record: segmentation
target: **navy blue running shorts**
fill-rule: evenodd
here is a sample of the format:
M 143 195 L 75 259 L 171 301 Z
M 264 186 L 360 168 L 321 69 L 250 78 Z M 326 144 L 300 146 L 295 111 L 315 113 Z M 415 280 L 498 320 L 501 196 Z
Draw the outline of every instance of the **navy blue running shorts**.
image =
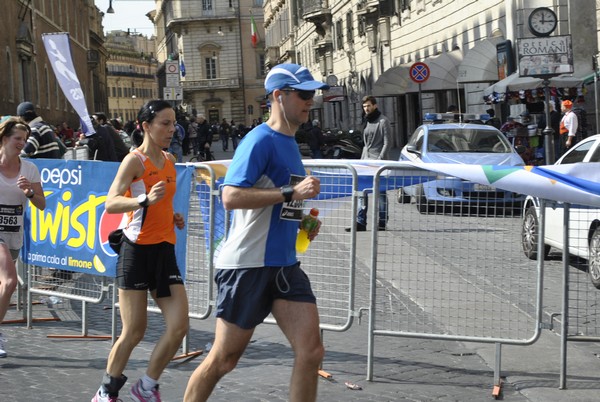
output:
M 312 291 L 309 278 L 301 268 L 299 262 L 291 266 L 283 267 L 267 267 L 236 269 L 217 269 L 215 276 L 218 292 L 216 312 L 216 316 L 245 329 L 252 329 L 261 323 L 271 312 L 273 302 L 276 298 L 299 302 L 306 302 L 316 304 L 316 299 Z
M 177 265 L 174 245 L 167 242 L 149 245 L 138 245 L 124 239 L 117 263 L 117 274 L 116 278 L 117 284 L 119 289 L 140 290 L 157 290 L 157 298 L 164 297 L 168 297 L 171 295 L 169 286 L 173 284 L 183 284 L 183 280 Z

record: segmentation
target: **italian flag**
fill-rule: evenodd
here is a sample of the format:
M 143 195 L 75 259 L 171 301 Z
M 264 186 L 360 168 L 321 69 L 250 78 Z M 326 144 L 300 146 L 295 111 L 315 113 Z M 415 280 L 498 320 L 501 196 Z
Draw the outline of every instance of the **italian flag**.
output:
M 256 47 L 259 41 L 259 37 L 257 27 L 252 14 L 251 17 L 251 38 L 252 46 L 255 47 Z

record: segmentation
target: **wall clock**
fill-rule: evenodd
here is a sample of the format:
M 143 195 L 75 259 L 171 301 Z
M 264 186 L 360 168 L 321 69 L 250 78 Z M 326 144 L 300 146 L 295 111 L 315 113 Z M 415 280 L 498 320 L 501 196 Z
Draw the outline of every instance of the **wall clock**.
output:
M 543 37 L 548 36 L 556 29 L 557 25 L 557 17 L 555 13 L 552 9 L 545 7 L 540 7 L 535 9 L 530 13 L 528 21 L 529 29 L 534 36 Z

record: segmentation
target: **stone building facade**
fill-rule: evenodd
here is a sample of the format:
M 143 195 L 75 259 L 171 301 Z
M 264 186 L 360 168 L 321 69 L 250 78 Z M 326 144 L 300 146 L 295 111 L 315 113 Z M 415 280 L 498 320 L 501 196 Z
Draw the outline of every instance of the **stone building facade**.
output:
M 551 35 L 572 35 L 574 76 L 581 78 L 589 77 L 593 70 L 592 60 L 598 53 L 598 7 L 595 3 L 569 0 L 362 0 L 358 1 L 306 0 L 265 0 L 264 9 L 267 62 L 269 66 L 284 62 L 296 62 L 309 67 L 314 76 L 341 87 L 343 99 L 328 103 L 330 93 L 317 98 L 311 117 L 321 119 L 324 128 L 360 129 L 362 114 L 360 101 L 363 95 L 372 94 L 378 96 L 380 109 L 392 120 L 395 133 L 395 146 L 401 146 L 419 123 L 424 113 L 444 111 L 450 105 L 457 105 L 465 112 L 482 113 L 491 106 L 497 109 L 497 116 L 507 117 L 511 112 L 510 105 L 485 103 L 483 96 L 485 89 L 500 80 L 498 65 L 498 45 L 507 46 L 514 59 L 520 38 L 533 38 L 527 23 L 530 12 L 537 7 L 551 7 L 558 15 L 558 27 Z M 411 67 L 417 62 L 426 63 L 430 73 L 427 80 L 420 85 L 410 78 Z M 585 101 L 594 99 L 589 93 Z
M 7 0 L 2 2 L 2 12 L 0 18 L 3 33 L 0 37 L 0 47 L 3 53 L 0 59 L 0 89 L 0 114 L 5 115 L 15 114 L 17 106 L 22 101 L 30 101 L 36 105 L 37 112 L 48 122 L 55 125 L 65 121 L 74 128 L 79 127 L 79 117 L 65 98 L 58 84 L 46 53 L 42 39 L 43 33 L 68 32 L 70 36 L 71 52 L 73 61 L 89 110 L 106 109 L 106 53 L 103 48 L 102 15 L 91 0 L 58 1 L 32 0 Z
M 220 122 L 223 118 L 248 125 L 255 119 L 262 116 L 266 109 L 262 86 L 265 74 L 264 48 L 263 37 L 262 0 L 206 0 L 195 2 L 180 0 L 163 0 L 157 2 L 156 10 L 152 15 L 157 35 L 157 57 L 161 65 L 158 71 L 159 91 L 166 86 L 165 60 L 176 60 L 185 66 L 185 76 L 181 73 L 180 82 L 183 92 L 183 101 L 179 104 L 190 113 L 205 115 L 210 122 Z M 251 39 L 251 22 L 253 18 L 258 29 L 259 42 L 254 47 Z
M 136 120 L 138 111 L 147 100 L 159 98 L 158 86 L 155 74 L 158 66 L 155 47 L 155 38 L 124 31 L 111 31 L 106 36 L 105 46 L 109 56 L 107 62 L 107 80 L 108 110 L 107 117 L 112 118 L 120 118 L 123 123 Z

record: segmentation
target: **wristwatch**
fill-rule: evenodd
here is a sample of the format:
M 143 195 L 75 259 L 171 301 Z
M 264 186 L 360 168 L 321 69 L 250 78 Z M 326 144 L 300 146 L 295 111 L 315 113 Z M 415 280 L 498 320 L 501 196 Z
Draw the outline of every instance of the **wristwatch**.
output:
M 31 189 L 30 188 L 26 194 L 25 194 L 28 199 L 30 199 L 34 197 L 35 196 L 35 192 Z
M 147 194 L 144 193 L 137 196 L 137 200 L 138 204 L 142 207 L 147 207 L 148 205 L 148 199 Z
M 286 203 L 288 203 L 292 201 L 293 193 L 294 195 L 294 190 L 293 186 L 289 185 L 285 185 L 280 188 L 281 193 L 283 196 Z

